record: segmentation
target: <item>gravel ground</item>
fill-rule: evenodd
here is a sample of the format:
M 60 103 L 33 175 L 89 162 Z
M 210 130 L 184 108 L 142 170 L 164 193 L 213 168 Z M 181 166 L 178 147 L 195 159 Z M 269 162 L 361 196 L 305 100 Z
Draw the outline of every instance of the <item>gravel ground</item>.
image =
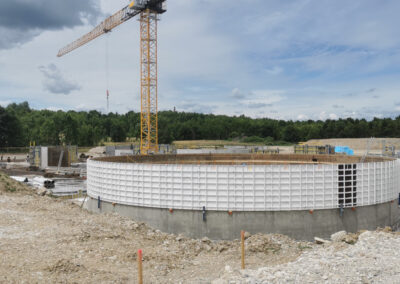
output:
M 137 250 L 142 248 L 144 256 L 144 275 L 145 283 L 209 283 L 214 279 L 220 277 L 226 264 L 235 269 L 240 267 L 240 241 L 227 241 L 215 242 L 207 239 L 197 240 L 160 232 L 145 225 L 115 214 L 93 214 L 68 201 L 37 195 L 33 190 L 9 178 L 0 172 L 0 283 L 136 283 L 137 275 L 136 266 Z M 280 264 L 295 260 L 306 249 L 315 245 L 305 242 L 299 242 L 282 235 L 252 235 L 247 240 L 247 260 L 249 267 L 255 269 L 262 266 Z
M 393 233 L 381 231 L 373 232 L 368 231 L 361 233 L 358 237 L 358 241 L 353 245 L 338 246 L 338 242 L 321 246 L 305 252 L 296 261 L 280 265 L 260 268 L 256 270 L 233 270 L 227 267 L 225 275 L 220 278 L 213 281 L 212 284 L 233 283 L 349 283 L 400 283 L 400 235 L 397 233 Z

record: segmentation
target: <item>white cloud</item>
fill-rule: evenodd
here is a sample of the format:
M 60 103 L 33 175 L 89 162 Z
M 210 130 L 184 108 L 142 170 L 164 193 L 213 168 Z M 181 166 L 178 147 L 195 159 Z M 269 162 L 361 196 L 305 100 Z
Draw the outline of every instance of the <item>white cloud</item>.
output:
M 39 69 L 44 76 L 43 85 L 44 89 L 49 92 L 55 94 L 62 94 L 67 95 L 74 91 L 82 89 L 77 83 L 76 83 L 69 80 L 65 79 L 60 70 L 53 64 L 49 64 L 48 66 L 40 66 Z
M 232 97 L 238 99 L 243 99 L 247 96 L 238 88 L 234 88 L 232 91 Z
M 297 116 L 297 120 L 304 121 L 304 120 L 308 120 L 309 119 L 307 115 L 303 114 L 300 114 Z
M 285 91 L 279 90 L 270 90 L 264 89 L 266 90 L 256 90 L 250 91 L 250 95 L 242 102 L 248 105 L 257 104 L 262 104 L 269 105 L 280 102 L 286 98 L 282 95 L 286 92 Z
M 318 118 L 319 120 L 323 120 L 323 121 L 327 119 L 335 120 L 338 119 L 338 115 L 334 113 L 329 113 L 329 115 L 326 111 L 322 111 L 319 115 Z
M 274 75 L 278 75 L 282 73 L 283 72 L 283 68 L 276 66 L 271 69 L 266 69 L 266 72 L 269 74 Z
M 329 119 L 334 120 L 338 119 L 338 115 L 334 114 L 335 113 L 330 113 L 329 115 Z
M 13 102 L 9 100 L 5 101 L 0 101 L 0 106 L 6 107 L 7 106 Z
M 49 107 L 44 108 L 47 110 L 56 112 L 62 110 L 60 111 L 64 111 L 64 109 L 59 107 L 51 106 Z

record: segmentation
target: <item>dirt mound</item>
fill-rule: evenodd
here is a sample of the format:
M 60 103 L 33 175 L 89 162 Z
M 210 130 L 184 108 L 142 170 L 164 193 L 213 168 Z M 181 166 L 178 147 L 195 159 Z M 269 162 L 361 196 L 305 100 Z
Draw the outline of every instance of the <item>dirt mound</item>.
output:
M 29 187 L 10 178 L 7 175 L 0 171 L 0 192 L 11 192 L 9 193 L 18 192 L 22 192 L 27 193 L 33 191 L 29 189 Z

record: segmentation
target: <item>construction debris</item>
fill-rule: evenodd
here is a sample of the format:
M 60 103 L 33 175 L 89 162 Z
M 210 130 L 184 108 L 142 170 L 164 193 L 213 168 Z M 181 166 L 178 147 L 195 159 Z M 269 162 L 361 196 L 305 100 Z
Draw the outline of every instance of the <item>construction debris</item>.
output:
M 327 244 L 332 243 L 328 240 L 325 240 L 321 238 L 315 237 L 314 236 L 314 240 L 316 244 Z

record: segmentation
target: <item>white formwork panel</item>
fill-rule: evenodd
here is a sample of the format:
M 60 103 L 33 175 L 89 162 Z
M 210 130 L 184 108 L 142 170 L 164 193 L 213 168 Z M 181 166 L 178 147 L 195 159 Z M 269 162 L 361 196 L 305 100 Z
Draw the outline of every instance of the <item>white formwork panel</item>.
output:
M 89 196 L 111 202 L 135 206 L 197 210 L 201 210 L 204 205 L 207 210 L 262 211 L 322 209 L 339 208 L 341 199 L 345 199 L 347 207 L 362 206 L 386 202 L 397 198 L 400 182 L 400 161 L 390 161 L 374 163 L 354 164 L 350 166 L 350 170 L 343 170 L 350 165 L 326 165 L 322 164 L 314 165 L 307 164 L 303 165 L 186 165 L 151 164 L 112 163 L 88 160 L 88 192 Z M 339 180 L 342 176 L 350 185 L 346 190 L 346 197 L 340 197 L 339 190 Z

